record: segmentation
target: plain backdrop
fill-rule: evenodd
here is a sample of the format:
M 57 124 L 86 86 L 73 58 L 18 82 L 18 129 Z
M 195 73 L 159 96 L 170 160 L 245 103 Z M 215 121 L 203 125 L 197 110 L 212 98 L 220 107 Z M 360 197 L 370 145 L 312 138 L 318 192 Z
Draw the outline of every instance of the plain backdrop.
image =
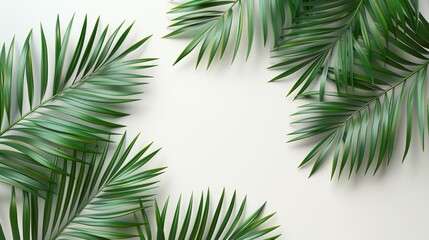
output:
M 240 197 L 247 194 L 249 202 L 248 209 L 254 209 L 267 201 L 266 213 L 277 212 L 272 222 L 283 226 L 278 232 L 283 234 L 282 239 L 297 240 L 360 240 L 364 239 L 415 240 L 429 239 L 429 160 L 418 144 L 413 144 L 410 153 L 405 162 L 401 164 L 402 150 L 401 140 L 395 156 L 390 165 L 375 176 L 354 175 L 350 179 L 330 180 L 330 161 L 318 173 L 308 179 L 309 168 L 297 169 L 299 163 L 313 146 L 311 142 L 287 144 L 287 133 L 295 128 L 289 124 L 292 120 L 290 116 L 301 103 L 285 96 L 294 81 L 290 80 L 274 83 L 266 82 L 279 72 L 266 69 L 271 64 L 269 47 L 263 47 L 259 35 L 249 58 L 246 62 L 243 50 L 231 66 L 228 58 L 221 62 L 216 59 L 210 69 L 206 70 L 204 66 L 195 70 L 195 54 L 173 67 L 172 63 L 189 41 L 181 39 L 163 39 L 162 36 L 168 33 L 171 16 L 165 13 L 176 4 L 166 0 L 101 0 L 91 1 L 73 0 L 0 0 L 0 42 L 9 42 L 15 36 L 20 47 L 31 28 L 38 29 L 41 22 L 52 42 L 56 17 L 59 13 L 64 25 L 75 12 L 77 22 L 81 23 L 86 13 L 92 22 L 100 15 L 102 26 L 117 26 L 124 20 L 137 22 L 129 38 L 133 40 L 154 34 L 143 54 L 148 57 L 159 57 L 158 67 L 147 72 L 155 76 L 144 89 L 142 101 L 129 105 L 130 116 L 121 120 L 130 135 L 142 132 L 140 147 L 154 140 L 154 146 L 163 148 L 152 165 L 168 167 L 157 191 L 161 200 L 170 195 L 173 201 L 182 193 L 187 198 L 193 192 L 197 194 L 210 189 L 217 197 L 225 186 L 229 197 L 235 189 Z M 429 3 L 421 1 L 422 12 L 429 17 Z M 72 39 L 77 40 L 76 30 Z M 2 218 L 8 218 L 1 211 Z M 77 30 L 81 24 L 75 24 Z

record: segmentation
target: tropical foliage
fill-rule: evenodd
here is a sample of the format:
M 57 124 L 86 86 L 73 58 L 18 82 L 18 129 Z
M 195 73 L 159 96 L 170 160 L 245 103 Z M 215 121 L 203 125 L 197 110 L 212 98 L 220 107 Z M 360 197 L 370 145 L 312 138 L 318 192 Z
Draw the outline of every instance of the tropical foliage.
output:
M 106 144 L 100 154 L 90 153 L 74 154 L 82 162 L 70 161 L 66 159 L 57 159 L 58 164 L 66 174 L 52 173 L 48 193 L 45 199 L 38 198 L 36 195 L 21 191 L 22 207 L 18 207 L 16 190 L 13 186 L 9 211 L 10 231 L 14 239 L 128 239 L 138 237 L 142 239 L 166 239 L 165 227 L 167 212 L 167 203 L 161 212 L 155 201 L 155 216 L 147 214 L 147 210 L 152 204 L 157 181 L 155 178 L 163 172 L 165 168 L 144 168 L 159 150 L 148 153 L 150 145 L 143 148 L 131 157 L 130 154 L 136 142 L 136 136 L 129 145 L 125 146 L 126 135 L 123 135 L 113 153 L 108 157 L 110 144 Z M 207 197 L 201 196 L 196 216 L 192 217 L 192 197 L 189 203 L 183 222 L 179 225 L 180 207 L 180 199 L 177 205 L 169 233 L 168 239 L 218 239 L 222 236 L 228 239 L 256 239 L 268 234 L 277 228 L 264 226 L 273 214 L 261 217 L 264 206 L 260 207 L 256 212 L 246 218 L 244 214 L 246 199 L 242 201 L 240 209 L 234 214 L 235 192 L 228 206 L 228 210 L 221 216 L 224 197 L 223 193 L 217 205 L 214 215 L 210 217 L 210 197 L 208 192 Z M 6 239 L 3 228 L 0 223 L 0 239 Z M 156 222 L 155 227 L 151 229 L 151 223 Z M 277 235 L 269 239 L 277 239 Z
M 291 21 L 286 21 L 282 33 L 277 35 L 273 56 L 277 63 L 270 67 L 283 71 L 270 81 L 276 81 L 286 78 L 296 78 L 295 82 L 288 94 L 295 93 L 295 99 L 313 99 L 311 103 L 303 105 L 294 116 L 299 117 L 293 124 L 302 124 L 299 129 L 289 134 L 293 137 L 291 142 L 309 138 L 317 139 L 318 142 L 299 166 L 314 163 L 310 175 L 317 171 L 321 165 L 329 156 L 333 155 L 332 176 L 338 171 L 339 177 L 348 164 L 349 173 L 358 172 L 364 164 L 366 173 L 374 164 L 374 173 L 378 171 L 384 161 L 389 163 L 395 152 L 401 113 L 406 112 L 406 137 L 403 158 L 405 158 L 410 148 L 414 123 L 416 123 L 423 148 L 425 129 L 429 123 L 426 89 L 428 49 L 428 23 L 420 13 L 418 0 L 397 1 L 393 0 L 342 0 L 338 1 L 304 0 L 302 1 L 285 1 L 284 5 L 289 10 Z M 184 6 L 193 6 L 184 9 L 193 14 L 201 11 L 200 18 L 193 20 L 192 25 L 202 25 L 206 23 L 197 19 L 207 17 L 211 9 L 217 7 L 215 0 L 191 0 L 173 9 L 174 12 Z M 196 29 L 183 27 L 176 30 L 183 34 Z M 271 15 L 284 16 L 279 7 L 277 12 L 271 12 Z M 261 18 L 270 19 L 267 15 L 261 14 Z M 219 30 L 217 34 L 228 36 Z M 183 15 L 178 18 L 183 18 L 188 15 Z M 189 50 L 190 43 L 185 51 Z
M 202 192 L 197 208 L 197 213 L 193 215 L 193 195 L 189 200 L 184 218 L 180 224 L 180 219 L 181 197 L 179 200 L 174 211 L 175 212 L 169 229 L 166 229 L 166 225 L 168 213 L 168 200 L 161 209 L 155 201 L 156 226 L 151 234 L 150 226 L 146 231 L 140 231 L 140 239 L 152 239 L 152 234 L 156 235 L 156 239 L 235 239 L 259 239 L 263 237 L 266 239 L 276 239 L 281 235 L 266 236 L 280 226 L 265 226 L 268 220 L 272 218 L 273 214 L 261 217 L 265 204 L 263 205 L 252 214 L 246 218 L 244 214 L 247 197 L 243 199 L 238 210 L 234 212 L 236 201 L 236 194 L 235 191 L 228 205 L 224 204 L 225 192 L 224 190 L 211 217 L 210 210 L 211 206 L 210 199 L 210 192 L 208 191 L 205 198 Z M 222 216 L 222 210 L 224 213 Z
M 275 45 L 281 37 L 282 29 L 286 23 L 287 0 L 233 0 L 229 1 L 219 0 L 191 0 L 173 8 L 169 13 L 180 15 L 173 19 L 173 23 L 169 26 L 176 29 L 165 37 L 182 36 L 192 36 L 192 40 L 182 52 L 175 62 L 175 64 L 181 60 L 201 44 L 196 64 L 198 66 L 204 55 L 208 53 L 208 62 L 207 67 L 209 67 L 217 53 L 222 58 L 228 46 L 232 49 L 232 60 L 233 62 L 238 52 L 241 41 L 246 30 L 247 33 L 247 57 L 249 56 L 253 43 L 255 27 L 255 13 L 259 12 L 261 16 L 262 35 L 264 39 L 264 46 L 268 38 L 269 28 L 273 32 Z M 291 1 L 293 7 L 295 1 Z
M 129 239 L 133 238 L 148 239 L 165 239 L 164 224 L 167 220 L 167 205 L 160 211 L 154 199 L 158 176 L 164 172 L 165 167 L 147 168 L 148 163 L 160 150 L 149 151 L 151 144 L 133 154 L 138 136 L 127 145 L 125 133 L 117 144 L 113 143 L 116 138 L 110 130 L 122 126 L 111 122 L 116 118 L 127 115 L 116 105 L 136 100 L 133 96 L 139 93 L 135 87 L 144 83 L 140 81 L 149 76 L 139 73 L 143 69 L 153 67 L 151 58 L 123 60 L 149 39 L 147 37 L 128 47 L 123 46 L 132 26 L 119 33 L 122 25 L 109 34 L 107 27 L 99 34 L 99 18 L 92 29 L 90 37 L 86 40 L 88 22 L 85 17 L 78 42 L 70 55 L 67 46 L 71 35 L 73 19 L 62 36 L 59 19 L 56 26 L 54 71 L 49 71 L 50 64 L 46 37 L 42 28 L 40 40 L 40 62 L 32 58 L 37 55 L 33 47 L 30 33 L 18 58 L 18 66 L 14 67 L 14 40 L 7 50 L 4 44 L 0 56 L 0 118 L 0 156 L 0 181 L 9 185 L 11 189 L 9 209 L 3 216 L 9 217 L 0 221 L 0 239 Z M 243 201 L 238 212 L 234 212 L 236 194 L 232 199 L 225 214 L 221 216 L 224 192 L 212 217 L 210 211 L 210 198 L 208 193 L 205 202 L 202 196 L 198 212 L 192 223 L 192 198 L 189 204 L 186 216 L 180 227 L 180 234 L 174 234 L 179 226 L 180 200 L 176 208 L 169 239 L 184 239 L 189 236 L 208 239 L 221 236 L 230 239 L 258 239 L 270 233 L 278 227 L 267 226 L 272 215 L 262 216 L 263 206 L 247 218 L 244 213 L 246 200 Z M 146 213 L 155 203 L 155 215 Z M 151 230 L 151 222 L 156 224 Z M 226 225 L 233 219 L 232 225 Z
M 342 79 L 343 73 L 353 77 L 350 86 L 342 85 L 340 93 L 328 93 L 333 97 L 325 101 L 306 104 L 295 114 L 303 117 L 296 123 L 311 123 L 291 134 L 298 136 L 291 141 L 310 137 L 321 136 L 321 140 L 306 157 L 301 165 L 305 164 L 314 158 L 314 163 L 312 173 L 324 162 L 327 153 L 334 152 L 332 174 L 338 169 L 340 175 L 348 162 L 349 168 L 349 174 L 359 171 L 362 165 L 366 162 L 365 173 L 374 164 L 374 173 L 378 171 L 383 162 L 389 163 L 395 152 L 401 154 L 404 160 L 410 148 L 412 138 L 413 126 L 418 125 L 414 128 L 418 133 L 422 148 L 424 150 L 426 130 L 429 126 L 427 86 L 427 73 L 429 61 L 428 43 L 429 31 L 429 23 L 420 15 L 417 29 L 408 23 L 402 28 L 398 28 L 391 31 L 386 39 L 381 40 L 385 43 L 383 50 L 378 50 L 375 46 L 371 50 L 371 59 L 365 63 L 358 54 L 354 59 L 353 72 L 347 71 L 336 76 L 335 70 L 328 69 L 328 79 Z M 402 153 L 398 152 L 397 139 L 398 133 L 405 133 L 406 137 Z M 406 131 L 399 131 L 401 116 L 406 124 Z M 305 93 L 305 96 L 320 95 L 319 91 Z M 365 42 L 356 40 L 363 50 Z M 362 71 L 368 68 L 372 71 Z
M 20 239 L 20 235 L 24 239 L 36 239 L 68 239 L 72 238 L 87 239 L 106 239 L 129 238 L 135 236 L 130 233 L 130 227 L 134 230 L 141 223 L 122 218 L 142 210 L 141 204 L 148 202 L 153 195 L 152 190 L 156 182 L 154 178 L 163 172 L 163 168 L 147 169 L 140 171 L 159 150 L 146 154 L 150 146 L 145 147 L 132 157 L 128 159 L 129 154 L 138 138 L 134 138 L 128 146 L 124 146 L 125 136 L 124 135 L 110 158 L 107 157 L 110 144 L 105 144 L 100 154 L 94 153 L 89 154 L 85 153 L 79 154 L 74 152 L 75 157 L 81 160 L 81 162 L 71 161 L 64 159 L 57 159 L 57 163 L 66 174 L 59 174 L 52 172 L 49 190 L 44 200 L 26 192 L 22 192 L 23 205 L 21 211 L 17 209 L 15 189 L 12 187 L 12 198 L 10 208 L 10 223 L 13 239 Z M 39 208 L 39 202 L 43 203 L 43 208 Z M 39 222 L 39 212 L 43 219 Z M 0 239 L 5 239 L 0 232 Z M 22 220 L 20 225 L 18 219 Z
M 120 33 L 121 25 L 110 35 L 107 27 L 100 33 L 98 19 L 92 29 L 88 27 L 87 19 L 85 18 L 76 45 L 69 46 L 73 22 L 72 18 L 63 35 L 59 18 L 56 27 L 55 46 L 48 48 L 45 34 L 42 26 L 40 36 L 40 51 L 36 51 L 32 43 L 32 31 L 28 36 L 19 55 L 15 56 L 15 39 L 8 48 L 4 43 L 0 55 L 0 181 L 33 193 L 42 195 L 48 190 L 50 170 L 64 174 L 65 170 L 55 164 L 54 159 L 59 158 L 74 161 L 81 161 L 72 155 L 70 151 L 92 152 L 96 143 L 100 141 L 107 141 L 112 129 L 122 126 L 112 122 L 113 119 L 127 115 L 117 105 L 137 100 L 133 96 L 139 93 L 133 86 L 143 84 L 142 79 L 148 77 L 136 72 L 136 70 L 152 67 L 151 58 L 123 60 L 131 53 L 138 49 L 148 38 L 143 39 L 124 49 L 124 42 L 131 29 L 132 25 Z M 51 50 L 54 58 L 49 58 Z M 36 60 L 34 56 L 41 56 Z
M 404 25 L 407 18 L 412 28 L 416 30 L 417 24 L 412 7 L 408 1 L 391 1 L 379 0 L 375 1 L 357 0 L 344 0 L 340 1 L 302 1 L 304 9 L 298 18 L 294 18 L 294 23 L 285 29 L 284 38 L 275 50 L 274 57 L 280 61 L 270 68 L 283 68 L 283 72 L 270 81 L 275 81 L 287 77 L 300 70 L 305 69 L 296 81 L 289 94 L 297 90 L 298 96 L 319 81 L 320 100 L 323 101 L 328 72 L 331 67 L 336 75 L 334 80 L 339 91 L 340 85 L 353 86 L 354 59 L 357 59 L 362 62 L 366 72 L 371 73 L 370 63 L 372 56 L 371 49 L 375 48 L 378 52 L 385 53 L 385 44 L 388 40 L 389 31 L 393 31 L 400 25 Z

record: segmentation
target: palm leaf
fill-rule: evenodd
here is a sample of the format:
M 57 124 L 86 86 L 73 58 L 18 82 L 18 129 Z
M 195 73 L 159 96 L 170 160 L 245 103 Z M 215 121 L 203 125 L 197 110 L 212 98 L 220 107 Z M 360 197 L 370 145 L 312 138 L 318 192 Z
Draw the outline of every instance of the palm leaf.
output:
M 33 193 L 37 190 L 49 190 L 49 170 L 64 174 L 62 169 L 53 162 L 54 158 L 67 159 L 73 161 L 80 161 L 66 150 L 90 152 L 98 141 L 107 141 L 111 129 L 122 126 L 111 122 L 112 119 L 128 115 L 118 108 L 119 104 L 137 100 L 133 96 L 139 93 L 134 86 L 143 84 L 139 79 L 148 77 L 139 73 L 140 69 L 152 67 L 150 58 L 124 60 L 128 55 L 138 49 L 148 38 L 142 39 L 124 50 L 124 44 L 132 25 L 120 33 L 122 24 L 110 34 L 107 26 L 101 33 L 98 18 L 91 30 L 89 26 L 85 17 L 76 46 L 69 44 L 72 33 L 73 19 L 71 20 L 63 35 L 59 19 L 57 20 L 55 46 L 49 50 L 42 26 L 40 36 L 40 52 L 35 51 L 32 31 L 28 36 L 20 53 L 15 56 L 15 39 L 8 48 L 4 43 L 0 52 L 0 181 Z M 49 58 L 50 51 L 54 51 L 54 59 Z M 41 56 L 35 60 L 34 56 Z M 43 195 L 43 191 L 36 192 Z
M 42 239 L 127 239 L 137 236 L 136 227 L 144 223 L 134 221 L 133 214 L 143 210 L 142 204 L 147 205 L 153 195 L 152 190 L 157 182 L 154 178 L 163 172 L 164 168 L 144 169 L 145 165 L 155 156 L 158 150 L 147 154 L 150 145 L 143 148 L 131 157 L 130 154 L 138 137 L 134 138 L 129 145 L 125 146 L 125 134 L 114 151 L 111 157 L 108 158 L 109 144 L 105 144 L 105 146 L 100 154 L 75 153 L 76 157 L 87 163 L 71 162 L 66 159 L 57 159 L 58 164 L 68 175 L 62 175 L 52 172 L 51 178 L 54 182 L 49 185 L 50 190 L 45 200 L 24 191 L 22 195 L 23 203 L 22 208 L 17 207 L 15 189 L 12 187 L 12 197 L 10 207 L 10 228 L 14 239 Z M 0 230 L 0 239 L 7 238 Z
M 236 194 L 235 191 L 229 203 L 225 203 L 225 191 L 223 191 L 221 196 L 212 215 L 211 212 L 210 194 L 208 191 L 205 197 L 203 192 L 197 204 L 195 207 L 192 196 L 187 204 L 183 218 L 181 220 L 181 199 L 177 203 L 171 223 L 168 228 L 166 227 L 168 214 L 168 200 L 161 209 L 157 203 L 155 203 L 155 225 L 152 229 L 150 224 L 146 224 L 138 227 L 140 239 L 144 240 L 157 238 L 158 240 L 168 239 L 172 240 L 177 239 L 241 239 L 277 239 L 280 235 L 270 235 L 279 226 L 268 226 L 267 221 L 271 219 L 274 214 L 270 214 L 266 216 L 261 215 L 266 204 L 264 204 L 249 216 L 245 216 L 246 197 L 242 200 L 239 209 L 236 209 Z M 146 212 L 142 207 L 141 214 L 142 221 L 149 223 Z M 197 206 L 196 212 L 192 209 Z
M 413 20 L 407 19 L 405 28 L 399 28 L 389 34 L 388 39 L 389 44 L 385 46 L 384 52 L 379 50 L 375 47 L 371 49 L 374 58 L 368 63 L 363 62 L 360 56 L 355 56 L 353 78 L 354 86 L 359 88 L 353 90 L 345 84 L 341 85 L 343 93 L 328 93 L 329 101 L 310 103 L 302 106 L 300 111 L 293 115 L 302 117 L 294 123 L 306 124 L 305 126 L 291 134 L 295 136 L 291 141 L 301 140 L 307 138 L 319 138 L 319 142 L 304 159 L 301 166 L 313 161 L 312 175 L 325 162 L 329 152 L 333 152 L 332 174 L 338 171 L 340 176 L 348 164 L 350 177 L 353 171 L 357 172 L 365 165 L 365 173 L 373 166 L 374 175 L 384 163 L 389 163 L 398 147 L 396 143 L 402 114 L 406 123 L 406 136 L 403 159 L 407 156 L 411 142 L 414 123 L 417 123 L 417 129 L 422 147 L 424 149 L 425 131 L 428 126 L 428 115 L 427 76 L 429 61 L 429 23 L 420 15 L 417 31 L 413 27 Z M 327 74 L 329 80 L 342 82 L 343 74 L 336 75 L 335 69 L 330 68 Z M 304 93 L 302 97 L 311 97 L 319 95 L 318 91 Z M 360 48 L 365 48 L 365 44 L 362 40 L 357 43 Z M 371 69 L 370 73 L 364 70 L 367 63 Z
M 348 85 L 354 87 L 353 74 L 355 66 L 353 62 L 356 55 L 360 58 L 366 71 L 372 76 L 370 64 L 372 57 L 372 48 L 385 55 L 385 46 L 388 39 L 389 32 L 409 24 L 415 31 L 417 26 L 412 5 L 409 1 L 401 1 L 379 0 L 374 1 L 358 0 L 324 1 L 320 0 L 309 0 L 302 3 L 304 9 L 294 20 L 294 24 L 287 28 L 282 41 L 275 50 L 274 58 L 279 61 L 270 68 L 284 69 L 281 73 L 270 81 L 277 81 L 300 71 L 300 75 L 287 95 L 297 91 L 298 96 L 311 87 L 318 85 L 320 101 L 324 98 L 328 69 L 333 67 L 337 91 L 341 89 L 340 85 Z M 365 47 L 359 47 L 362 46 L 356 42 L 362 42 Z
M 281 34 L 281 30 L 286 22 L 286 13 L 288 1 L 284 0 L 231 0 L 227 1 L 223 0 L 190 0 L 173 8 L 169 13 L 180 15 L 172 20 L 174 22 L 169 26 L 175 29 L 165 37 L 182 36 L 191 36 L 191 41 L 181 53 L 174 64 L 180 61 L 197 47 L 201 44 L 196 64 L 198 66 L 204 55 L 208 53 L 208 63 L 207 67 L 209 67 L 217 53 L 221 59 L 229 45 L 231 49 L 232 53 L 232 60 L 233 62 L 238 52 L 244 30 L 247 30 L 247 56 L 249 56 L 253 43 L 255 27 L 255 14 L 259 8 L 264 44 L 266 44 L 268 36 L 269 29 L 272 29 L 275 41 L 278 41 Z

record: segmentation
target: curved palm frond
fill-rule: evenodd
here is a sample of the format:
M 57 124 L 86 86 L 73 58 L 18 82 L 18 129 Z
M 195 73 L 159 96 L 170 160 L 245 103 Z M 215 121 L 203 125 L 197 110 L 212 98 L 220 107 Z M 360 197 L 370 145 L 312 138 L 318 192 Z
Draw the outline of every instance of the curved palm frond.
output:
M 409 150 L 414 123 L 417 122 L 422 148 L 424 148 L 425 130 L 429 125 L 427 87 L 429 56 L 429 23 L 421 16 L 419 16 L 418 30 L 413 29 L 411 20 L 407 18 L 407 23 L 403 29 L 398 29 L 388 35 L 388 44 L 383 53 L 375 48 L 371 49 L 373 58 L 369 63 L 365 63 L 358 55 L 354 58 L 354 66 L 353 81 L 355 86 L 360 86 L 364 91 L 354 91 L 349 89 L 347 93 L 328 93 L 330 99 L 325 101 L 306 104 L 295 115 L 303 117 L 294 123 L 309 124 L 290 134 L 298 136 L 290 141 L 294 141 L 312 137 L 321 137 L 320 141 L 305 158 L 300 166 L 314 161 L 312 170 L 310 175 L 314 173 L 326 159 L 329 152 L 333 152 L 332 175 L 339 167 L 339 176 L 348 164 L 350 176 L 354 169 L 357 173 L 366 160 L 366 171 L 375 164 L 374 174 L 378 171 L 383 161 L 389 163 L 397 146 L 396 145 L 399 122 L 402 112 L 406 117 L 406 138 L 403 158 L 405 159 Z M 329 69 L 327 76 L 334 81 L 338 80 L 334 69 Z M 307 93 L 302 96 L 309 97 L 321 94 L 316 91 Z M 370 64 L 371 73 L 365 72 L 366 64 Z M 359 47 L 364 49 L 365 43 L 359 42 Z M 343 76 L 339 73 L 340 82 Z
M 137 137 L 133 139 L 131 143 L 125 146 L 125 133 L 111 157 L 108 157 L 109 144 L 106 144 L 101 154 L 91 153 L 81 153 L 76 156 L 82 162 L 70 161 L 66 159 L 56 159 L 60 166 L 68 175 L 59 175 L 53 171 L 51 176 L 52 182 L 46 200 L 23 191 L 22 197 L 23 201 L 22 209 L 17 206 L 15 190 L 12 186 L 12 196 L 9 214 L 10 218 L 10 226 L 13 239 L 71 239 L 120 239 L 137 237 L 136 227 L 144 223 L 134 221 L 133 214 L 139 212 L 148 201 L 152 201 L 153 194 L 151 191 L 157 182 L 154 178 L 163 173 L 164 168 L 144 169 L 145 165 L 154 157 L 159 150 L 147 154 L 150 145 L 143 148 L 133 156 L 129 156 L 135 144 Z M 0 239 L 7 239 L 3 232 L 0 224 Z M 41 222 L 38 217 L 42 216 Z
M 234 210 L 236 203 L 236 195 L 235 191 L 228 205 L 224 203 L 225 191 L 223 191 L 212 216 L 211 212 L 210 194 L 208 191 L 206 197 L 202 192 L 197 208 L 197 212 L 193 211 L 194 204 L 192 196 L 187 204 L 186 213 L 181 221 L 180 219 L 181 211 L 181 199 L 177 202 L 172 222 L 168 229 L 166 227 L 168 211 L 168 199 L 161 210 L 155 201 L 156 226 L 151 229 L 144 207 L 141 211 L 141 217 L 143 221 L 148 223 L 139 228 L 139 235 L 141 240 L 152 239 L 156 239 L 160 240 L 167 239 L 234 239 L 238 240 L 245 239 L 277 239 L 280 235 L 268 236 L 280 226 L 267 226 L 267 221 L 271 219 L 274 214 L 270 214 L 266 216 L 261 216 L 265 205 L 263 205 L 247 218 L 244 213 L 246 204 L 247 197 L 242 201 L 238 210 Z M 138 219 L 137 213 L 135 218 Z
M 341 89 L 340 85 L 348 85 L 353 86 L 354 56 L 358 56 L 364 64 L 365 70 L 371 73 L 370 63 L 372 56 L 371 48 L 385 54 L 385 44 L 383 40 L 388 41 L 389 31 L 409 25 L 416 29 L 417 25 L 412 3 L 405 1 L 375 0 L 376 1 L 358 0 L 324 1 L 315 0 L 308 0 L 303 3 L 304 10 L 294 19 L 295 23 L 288 27 L 284 35 L 284 39 L 275 50 L 274 58 L 279 58 L 279 62 L 271 67 L 284 69 L 284 71 L 270 81 L 276 81 L 303 70 L 296 82 L 287 95 L 297 91 L 297 97 L 305 92 L 308 88 L 318 83 L 320 101 L 324 99 L 325 90 L 329 68 L 333 67 L 336 77 L 337 92 Z M 360 47 L 359 42 L 363 42 L 366 47 Z
M 107 26 L 101 33 L 98 18 L 91 31 L 85 18 L 80 33 L 79 39 L 75 45 L 69 44 L 72 33 L 73 18 L 62 35 L 60 22 L 57 18 L 55 45 L 52 50 L 56 59 L 50 59 L 46 38 L 42 26 L 40 38 L 40 52 L 34 50 L 31 31 L 28 36 L 19 55 L 15 56 L 15 41 L 7 48 L 4 43 L 0 54 L 0 181 L 33 193 L 49 189 L 49 171 L 53 170 L 59 173 L 66 173 L 52 161 L 56 158 L 80 161 L 67 150 L 90 152 L 98 141 L 108 141 L 110 130 L 122 126 L 109 120 L 128 115 L 118 108 L 119 104 L 137 100 L 133 96 L 139 93 L 134 86 L 144 84 L 140 79 L 148 77 L 139 73 L 140 69 L 152 67 L 150 62 L 155 59 L 148 58 L 123 60 L 131 53 L 140 48 L 149 38 L 144 38 L 128 48 L 124 49 L 124 43 L 131 29 L 132 25 L 120 33 L 122 24 L 109 35 Z M 34 56 L 41 56 L 35 60 Z
M 255 13 L 259 7 L 264 44 L 266 44 L 268 36 L 269 28 L 271 28 L 276 42 L 278 41 L 281 34 L 282 29 L 286 22 L 286 14 L 289 1 L 285 0 L 260 0 L 258 6 L 256 0 L 190 0 L 173 8 L 169 13 L 174 14 L 179 14 L 179 16 L 173 19 L 173 23 L 169 26 L 177 28 L 165 37 L 182 36 L 190 36 L 192 40 L 181 53 L 174 64 L 181 60 L 201 44 L 196 63 L 197 67 L 205 53 L 209 54 L 207 69 L 218 52 L 221 59 L 231 41 L 233 50 L 232 62 L 234 60 L 238 52 L 244 29 L 247 29 L 247 57 L 249 56 L 253 42 L 255 26 Z M 293 0 L 292 9 L 296 8 Z

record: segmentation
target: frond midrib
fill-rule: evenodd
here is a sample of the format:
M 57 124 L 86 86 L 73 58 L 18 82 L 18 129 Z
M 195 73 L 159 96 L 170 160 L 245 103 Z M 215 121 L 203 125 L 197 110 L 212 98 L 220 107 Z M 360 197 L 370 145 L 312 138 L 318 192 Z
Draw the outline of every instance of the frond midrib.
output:
M 90 205 L 93 200 L 102 192 L 103 192 L 106 187 L 117 178 L 115 177 L 112 178 L 100 187 L 98 191 L 90 197 L 88 199 L 85 203 L 80 206 L 82 207 L 78 207 L 77 210 L 73 216 L 69 217 L 65 223 L 58 229 L 54 235 L 49 238 L 50 240 L 54 240 L 63 233 L 66 228 L 72 223 L 74 219 L 76 219 L 85 208 L 89 205 Z
M 365 0 L 360 0 L 356 7 L 355 11 L 354 12 L 349 14 L 351 16 L 347 23 L 341 27 L 341 30 L 338 30 L 339 32 L 333 36 L 334 40 L 322 48 L 323 50 L 318 53 L 311 62 L 312 63 L 319 61 L 327 56 L 333 52 L 338 43 L 351 26 L 351 25 L 357 16 L 357 15 L 361 9 Z M 279 56 L 283 56 L 287 59 L 289 57 L 288 54 L 283 54 L 285 55 L 280 54 Z M 277 47 L 274 51 L 282 51 L 281 47 Z M 277 80 L 280 75 L 269 81 L 272 82 L 274 79 Z M 294 98 L 298 98 L 301 93 L 300 93 Z M 284 40 L 286 41 L 282 42 L 287 44 L 288 40 Z M 270 68 L 275 67 L 277 66 L 275 65 L 270 67 Z M 291 90 L 288 94 L 288 95 L 292 93 L 292 91 Z
M 331 42 L 328 46 L 330 46 L 326 49 L 325 53 L 330 53 L 328 52 L 332 51 L 336 44 L 340 41 L 342 37 L 350 27 L 357 15 L 363 5 L 363 2 L 366 0 L 360 0 L 359 3 L 356 8 L 352 15 L 346 24 L 342 27 L 342 31 L 336 36 L 336 40 Z
M 397 82 L 389 87 L 383 90 L 377 95 L 372 98 L 367 102 L 360 107 L 355 111 L 340 124 L 331 131 L 328 133 L 331 134 L 337 132 L 346 125 L 349 121 L 353 120 L 355 116 L 378 99 L 379 99 L 397 87 L 404 83 L 409 79 L 426 67 L 429 65 L 429 60 L 428 60 L 412 72 L 406 76 L 401 79 Z
M 75 82 L 69 86 L 65 87 L 63 90 L 59 91 L 33 108 L 31 110 L 24 114 L 16 120 L 6 128 L 0 132 L 0 138 L 9 131 L 11 130 L 22 121 L 26 119 L 28 117 L 33 113 L 34 113 L 40 108 L 46 105 L 55 100 L 63 94 L 72 89 L 76 88 L 94 75 L 103 67 L 106 65 L 103 65 L 96 69 L 86 76 Z
M 246 1 L 248 0 L 235 0 L 228 8 L 224 10 L 222 14 L 220 14 L 215 20 L 209 21 L 211 22 L 207 24 L 207 26 L 204 31 L 206 32 L 211 28 L 214 26 L 218 25 L 222 18 L 226 17 L 224 16 L 239 2 Z M 249 0 L 252 1 L 254 0 Z

